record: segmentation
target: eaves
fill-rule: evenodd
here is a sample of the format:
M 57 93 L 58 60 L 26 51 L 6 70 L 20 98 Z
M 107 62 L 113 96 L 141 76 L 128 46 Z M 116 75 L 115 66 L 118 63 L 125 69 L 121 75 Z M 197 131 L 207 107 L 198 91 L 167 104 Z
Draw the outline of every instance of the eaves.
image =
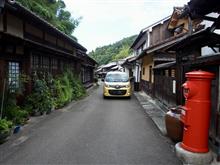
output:
M 158 51 L 162 49 L 166 49 L 165 48 L 167 49 L 177 42 L 181 41 L 188 37 L 187 33 L 184 33 L 177 36 L 174 36 L 157 44 L 151 46 L 144 50 L 143 51 L 138 57 L 138 59 L 142 58 L 143 56 L 148 55 L 156 51 Z

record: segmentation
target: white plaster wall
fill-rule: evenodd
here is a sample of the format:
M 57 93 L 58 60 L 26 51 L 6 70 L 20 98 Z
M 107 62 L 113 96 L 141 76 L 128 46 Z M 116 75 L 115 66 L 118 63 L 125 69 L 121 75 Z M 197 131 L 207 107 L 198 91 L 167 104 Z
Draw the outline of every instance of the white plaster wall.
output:
M 201 55 L 204 56 L 210 55 L 215 53 L 210 47 L 206 46 L 202 48 L 201 49 Z M 215 49 L 217 52 L 218 54 L 219 50 L 220 49 L 216 49 L 215 47 Z

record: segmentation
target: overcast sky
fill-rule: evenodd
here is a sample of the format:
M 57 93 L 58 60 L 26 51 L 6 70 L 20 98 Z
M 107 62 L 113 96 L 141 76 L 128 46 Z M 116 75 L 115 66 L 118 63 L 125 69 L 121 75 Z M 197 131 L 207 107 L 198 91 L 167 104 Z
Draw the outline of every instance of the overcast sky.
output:
M 77 37 L 80 44 L 87 48 L 89 52 L 93 50 L 98 47 L 110 44 L 129 36 L 137 34 L 144 28 L 172 14 L 174 6 L 182 6 L 190 0 L 63 0 L 66 4 L 67 10 L 71 12 L 74 18 L 78 17 L 82 17 L 80 24 L 75 31 L 73 35 Z

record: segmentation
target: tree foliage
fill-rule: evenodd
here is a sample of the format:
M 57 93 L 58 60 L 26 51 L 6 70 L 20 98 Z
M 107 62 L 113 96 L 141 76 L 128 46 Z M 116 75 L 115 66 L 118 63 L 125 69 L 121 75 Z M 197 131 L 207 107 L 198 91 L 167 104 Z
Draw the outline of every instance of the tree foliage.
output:
M 118 54 L 112 57 L 112 60 L 115 61 L 120 60 L 118 59 L 123 59 L 129 56 L 130 52 L 131 54 L 130 48 L 127 44 L 125 47 L 124 45 Z
M 96 48 L 96 50 L 89 53 L 89 57 L 90 56 L 94 59 L 100 64 L 98 65 L 106 64 L 112 61 L 113 61 L 127 57 L 130 53 L 130 47 L 131 45 L 134 41 L 136 37 L 136 35 L 135 35 L 123 39 L 113 44 L 108 45 L 101 47 Z
M 79 18 L 75 19 L 71 17 L 71 13 L 69 11 L 65 10 L 66 6 L 63 0 L 16 0 L 19 2 L 24 6 L 26 7 L 50 23 L 63 32 L 68 35 L 71 35 L 76 27 L 77 27 L 79 23 L 81 18 Z

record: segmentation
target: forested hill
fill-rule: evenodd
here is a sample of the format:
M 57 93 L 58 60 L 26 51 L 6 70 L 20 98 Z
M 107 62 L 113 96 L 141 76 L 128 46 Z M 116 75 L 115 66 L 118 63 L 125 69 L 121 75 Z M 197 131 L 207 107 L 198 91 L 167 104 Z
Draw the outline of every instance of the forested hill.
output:
M 136 35 L 135 35 L 123 39 L 113 44 L 108 45 L 101 47 L 96 48 L 95 51 L 90 52 L 89 55 L 91 57 L 97 61 L 99 65 L 106 64 L 112 61 L 119 60 L 117 59 L 122 59 L 126 57 L 131 53 L 129 48 L 134 41 L 136 37 Z

